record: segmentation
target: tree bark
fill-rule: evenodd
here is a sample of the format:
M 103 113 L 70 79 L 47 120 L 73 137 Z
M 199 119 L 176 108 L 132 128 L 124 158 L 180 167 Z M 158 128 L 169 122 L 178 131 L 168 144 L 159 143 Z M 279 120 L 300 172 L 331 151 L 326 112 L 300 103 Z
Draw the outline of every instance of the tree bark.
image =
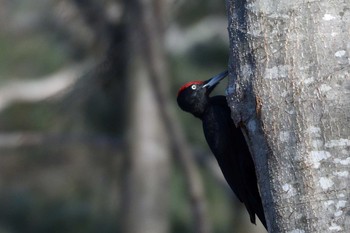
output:
M 350 42 L 350 2 L 345 0 L 292 1 L 286 0 L 275 1 L 271 0 L 255 1 L 235 0 L 227 0 L 230 44 L 230 59 L 229 63 L 230 77 L 227 99 L 232 111 L 232 117 L 237 125 L 242 126 L 255 162 L 258 179 L 268 225 L 269 232 L 305 233 L 310 232 L 350 232 L 350 110 L 350 68 L 349 64 Z

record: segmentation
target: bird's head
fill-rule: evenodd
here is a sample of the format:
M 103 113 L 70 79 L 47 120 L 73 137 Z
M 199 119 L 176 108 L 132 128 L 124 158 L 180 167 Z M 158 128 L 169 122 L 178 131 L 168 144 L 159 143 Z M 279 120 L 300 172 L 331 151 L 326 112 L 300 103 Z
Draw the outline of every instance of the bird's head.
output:
M 180 108 L 185 111 L 193 114 L 194 116 L 199 117 L 203 114 L 207 106 L 209 98 L 209 95 L 220 81 L 227 76 L 228 72 L 229 71 L 225 71 L 205 81 L 192 81 L 185 84 L 179 89 L 177 97 L 177 101 Z

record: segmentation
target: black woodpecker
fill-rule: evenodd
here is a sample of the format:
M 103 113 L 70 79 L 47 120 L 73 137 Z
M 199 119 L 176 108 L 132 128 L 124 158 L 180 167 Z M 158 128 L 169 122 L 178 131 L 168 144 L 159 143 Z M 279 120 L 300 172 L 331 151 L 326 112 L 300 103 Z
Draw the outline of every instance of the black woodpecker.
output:
M 267 228 L 262 204 L 257 185 L 257 181 L 254 164 L 251 155 L 244 137 L 242 131 L 236 127 L 231 117 L 231 113 L 226 101 L 225 96 L 209 96 L 212 91 L 221 80 L 227 76 L 228 72 L 226 71 L 217 75 L 206 81 L 196 81 L 188 82 L 179 89 L 177 100 L 179 107 L 183 110 L 192 114 L 196 117 L 202 120 L 205 137 L 208 144 L 218 163 L 227 182 L 240 201 L 243 202 L 250 216 L 250 221 L 255 224 L 255 214 L 258 216 L 263 225 Z

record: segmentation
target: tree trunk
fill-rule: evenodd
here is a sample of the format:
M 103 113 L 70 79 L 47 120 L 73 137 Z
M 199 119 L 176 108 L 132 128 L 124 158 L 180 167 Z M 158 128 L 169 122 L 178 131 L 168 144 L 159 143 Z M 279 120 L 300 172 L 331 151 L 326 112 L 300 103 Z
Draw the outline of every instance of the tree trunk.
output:
M 186 141 L 178 120 L 175 116 L 169 94 L 168 75 L 163 46 L 163 35 L 164 31 L 163 24 L 165 17 L 164 11 L 166 2 L 159 0 L 148 1 L 144 0 L 124 0 L 127 7 L 129 48 L 129 87 L 130 96 L 129 100 L 130 106 L 130 151 L 126 194 L 125 213 L 124 232 L 136 233 L 141 232 L 148 232 L 157 233 L 169 231 L 168 201 L 170 186 L 169 177 L 170 163 L 168 141 L 170 141 L 172 152 L 176 154 L 184 172 L 190 201 L 193 220 L 193 231 L 199 233 L 206 233 L 211 232 L 211 225 L 209 220 L 203 186 L 198 169 L 195 163 L 190 149 Z
M 129 145 L 129 161 L 127 173 L 128 178 L 126 182 L 127 188 L 126 192 L 124 233 L 161 233 L 168 232 L 169 228 L 168 218 L 168 210 L 169 196 L 167 190 L 169 190 L 170 154 L 166 143 L 167 137 L 164 129 L 163 124 L 159 124 L 161 120 L 150 82 L 147 72 L 143 68 L 141 63 L 139 67 L 135 67 L 136 72 L 132 72 L 134 76 L 133 81 L 134 96 L 133 96 L 130 119 Z
M 350 232 L 350 74 L 349 58 L 350 48 L 350 1 L 344 0 L 295 1 L 286 0 L 274 1 L 263 0 L 259 1 L 227 0 L 230 43 L 230 79 L 227 99 L 232 111 L 232 116 L 236 124 L 242 126 L 255 161 L 260 189 L 270 232 L 304 233 L 309 232 Z
M 169 218 L 170 162 L 170 149 L 168 143 L 169 139 L 161 117 L 161 111 L 157 102 L 152 81 L 153 70 L 160 72 L 154 65 L 164 67 L 164 59 L 159 51 L 161 47 L 157 41 L 149 41 L 148 36 L 153 33 L 156 39 L 159 39 L 159 33 L 156 23 L 160 23 L 154 19 L 155 1 L 132 0 L 134 1 L 125 1 L 128 33 L 128 90 L 129 96 L 123 101 L 127 101 L 129 108 L 129 130 L 128 140 L 129 144 L 128 163 L 126 170 L 127 175 L 123 216 L 124 220 L 123 232 L 128 233 L 162 233 L 169 232 Z M 149 56 L 160 62 L 150 66 L 148 60 Z M 164 87 L 166 80 L 163 80 Z M 151 26 L 152 30 L 147 27 Z

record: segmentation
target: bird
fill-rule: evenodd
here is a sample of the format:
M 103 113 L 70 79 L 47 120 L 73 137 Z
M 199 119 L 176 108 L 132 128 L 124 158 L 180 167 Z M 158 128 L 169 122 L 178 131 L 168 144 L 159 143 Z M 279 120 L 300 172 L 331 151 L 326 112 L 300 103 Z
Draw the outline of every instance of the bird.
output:
M 254 163 L 244 136 L 240 128 L 236 127 L 231 117 L 231 112 L 226 101 L 226 97 L 222 95 L 210 96 L 210 94 L 222 79 L 229 75 L 227 70 L 205 81 L 192 81 L 185 84 L 179 89 L 177 96 L 177 102 L 179 107 L 184 111 L 190 113 L 202 121 L 204 135 L 210 149 L 214 155 L 225 178 L 230 187 L 237 197 L 245 206 L 249 214 L 251 223 L 256 224 L 256 214 L 267 230 L 263 207 L 257 184 L 257 180 Z

